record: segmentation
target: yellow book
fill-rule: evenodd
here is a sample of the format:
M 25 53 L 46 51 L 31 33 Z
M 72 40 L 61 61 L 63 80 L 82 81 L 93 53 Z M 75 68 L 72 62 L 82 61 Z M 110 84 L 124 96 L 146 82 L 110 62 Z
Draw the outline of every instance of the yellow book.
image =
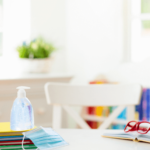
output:
M 135 120 L 139 120 L 139 113 L 137 112 L 135 112 Z
M 104 107 L 100 106 L 96 107 L 96 108 L 95 112 L 96 116 L 100 116 L 98 117 L 103 116 L 103 111 Z M 96 81 L 95 85 L 96 84 L 104 84 L 104 82 L 102 81 Z
M 16 131 L 11 130 L 10 127 L 10 122 L 0 122 L 0 136 L 6 136 L 11 135 L 9 136 L 18 135 L 22 135 L 22 132 L 24 132 L 32 130 L 32 129 L 28 130 Z M 34 129 L 35 128 L 37 127 L 32 128 Z
M 102 106 L 98 106 L 97 108 L 96 106 L 96 116 L 102 116 L 103 111 L 103 107 Z

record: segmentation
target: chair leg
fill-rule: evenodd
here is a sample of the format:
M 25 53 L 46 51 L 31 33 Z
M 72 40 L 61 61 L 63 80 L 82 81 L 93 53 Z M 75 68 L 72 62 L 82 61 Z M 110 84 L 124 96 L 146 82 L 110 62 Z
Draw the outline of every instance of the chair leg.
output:
M 61 106 L 59 105 L 53 105 L 53 111 L 52 122 L 52 126 L 54 129 L 58 129 L 61 128 Z
M 68 106 L 66 105 L 61 106 L 65 109 L 65 110 L 76 122 L 81 128 L 86 129 L 91 129 L 89 126 L 83 119 L 80 115 Z

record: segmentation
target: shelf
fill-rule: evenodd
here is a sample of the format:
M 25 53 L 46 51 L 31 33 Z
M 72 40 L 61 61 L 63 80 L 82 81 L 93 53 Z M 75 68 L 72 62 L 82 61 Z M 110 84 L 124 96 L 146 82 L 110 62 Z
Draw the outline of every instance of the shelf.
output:
M 106 117 L 100 117 L 93 115 L 83 115 L 83 117 L 82 115 L 83 119 L 90 121 L 95 121 L 102 122 L 106 120 L 108 118 Z M 116 119 L 112 122 L 115 124 L 119 124 L 126 125 L 127 124 L 127 120 L 123 119 Z
M 43 79 L 65 79 L 63 80 L 68 79 L 72 79 L 73 77 L 73 75 L 72 74 L 64 73 L 56 73 L 58 74 L 52 73 L 29 73 L 17 72 L 17 71 L 14 73 L 10 73 L 9 70 L 8 71 L 4 71 L 4 74 L 3 71 L 0 75 L 0 81 L 5 80 L 29 80 L 27 79 L 31 80 L 35 80 L 40 79 L 38 80 Z

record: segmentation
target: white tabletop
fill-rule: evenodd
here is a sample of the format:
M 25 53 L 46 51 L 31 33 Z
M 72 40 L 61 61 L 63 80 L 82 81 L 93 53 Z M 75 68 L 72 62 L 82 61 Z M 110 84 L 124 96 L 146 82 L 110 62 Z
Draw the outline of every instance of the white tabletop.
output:
M 71 145 L 57 149 L 58 150 L 150 150 L 150 144 L 146 143 L 136 142 L 124 140 L 114 139 L 109 138 L 105 138 L 101 136 L 103 132 L 114 132 L 114 130 L 94 130 L 76 129 L 62 129 L 58 130 L 55 130 Z

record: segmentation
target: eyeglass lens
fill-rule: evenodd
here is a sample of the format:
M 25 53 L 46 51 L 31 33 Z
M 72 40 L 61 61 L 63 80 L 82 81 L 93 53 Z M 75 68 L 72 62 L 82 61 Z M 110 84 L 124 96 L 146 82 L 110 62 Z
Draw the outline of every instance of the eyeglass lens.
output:
M 144 134 L 142 133 L 146 133 L 150 127 L 150 124 L 148 123 L 140 123 L 139 125 L 138 132 Z

